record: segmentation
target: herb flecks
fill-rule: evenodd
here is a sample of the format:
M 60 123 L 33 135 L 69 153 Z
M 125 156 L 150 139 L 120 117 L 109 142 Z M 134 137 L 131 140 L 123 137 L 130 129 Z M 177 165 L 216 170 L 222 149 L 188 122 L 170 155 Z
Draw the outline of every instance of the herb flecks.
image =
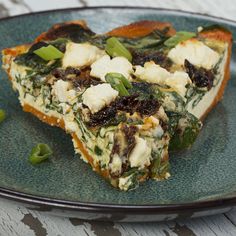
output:
M 102 149 L 96 145 L 95 146 L 94 151 L 96 155 L 101 156 L 103 153 Z

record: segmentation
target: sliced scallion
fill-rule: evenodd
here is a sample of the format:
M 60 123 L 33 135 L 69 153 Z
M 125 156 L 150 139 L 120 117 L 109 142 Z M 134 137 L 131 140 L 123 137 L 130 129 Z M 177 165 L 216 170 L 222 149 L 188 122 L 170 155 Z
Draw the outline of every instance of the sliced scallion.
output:
M 0 109 L 0 123 L 6 118 L 6 114 L 4 110 Z
M 120 96 L 128 96 L 129 94 L 128 90 L 126 89 L 132 88 L 132 85 L 122 74 L 118 73 L 108 73 L 107 75 L 106 73 L 105 80 L 109 83 L 110 83 L 112 87 L 118 91 Z
M 125 76 L 120 73 L 116 73 L 112 72 L 113 73 L 109 73 L 105 76 L 110 77 L 116 78 L 118 79 L 123 83 L 125 87 L 129 89 L 130 88 L 132 88 L 132 85 L 129 80 L 125 78 Z
M 182 31 L 177 32 L 174 36 L 173 36 L 168 39 L 164 42 L 164 45 L 171 48 L 176 46 L 179 43 L 187 40 L 196 36 L 196 33 L 192 32 Z
M 108 54 L 112 57 L 121 56 L 126 58 L 130 61 L 132 61 L 132 56 L 128 49 L 116 38 L 114 37 L 110 37 L 112 38 L 107 39 L 105 49 Z
M 38 144 L 32 149 L 29 159 L 30 163 L 34 165 L 42 162 L 48 159 L 52 154 L 53 153 L 51 149 L 47 144 L 40 143 Z
M 36 50 L 35 49 L 33 53 L 37 55 L 43 59 L 43 60 L 48 61 L 56 59 L 58 59 L 62 58 L 64 54 L 62 52 L 52 45 L 47 45 L 49 46 L 44 46 Z
M 123 84 L 124 83 L 118 83 L 120 84 L 116 84 L 114 87 L 114 89 L 116 89 L 119 93 L 120 96 L 128 96 L 129 94 L 129 93 Z

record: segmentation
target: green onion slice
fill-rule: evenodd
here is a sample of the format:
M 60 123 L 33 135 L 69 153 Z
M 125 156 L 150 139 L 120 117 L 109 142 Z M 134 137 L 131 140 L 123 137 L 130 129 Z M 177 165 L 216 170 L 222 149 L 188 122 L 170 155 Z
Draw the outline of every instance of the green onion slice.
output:
M 6 114 L 4 110 L 0 109 L 0 123 L 6 118 Z
M 130 88 L 132 88 L 132 85 L 129 80 L 125 78 L 125 76 L 120 73 L 117 73 L 113 72 L 111 73 L 107 73 L 105 77 L 109 80 L 112 80 L 112 78 L 115 78 L 119 80 L 123 83 L 125 87 L 129 89 Z
M 117 38 L 113 37 L 107 39 L 105 49 L 108 54 L 112 57 L 121 56 L 126 58 L 130 61 L 132 61 L 132 56 L 130 52 L 126 48 Z
M 52 45 L 47 45 L 49 46 L 44 46 L 38 49 L 33 51 L 33 53 L 37 55 L 43 59 L 43 60 L 48 61 L 56 59 L 62 58 L 64 54 L 62 52 Z
M 128 93 L 127 89 L 132 88 L 132 85 L 122 74 L 118 73 L 107 73 L 105 77 L 105 80 L 109 83 L 110 83 L 112 87 L 118 91 L 120 96 L 127 96 L 129 95 L 129 91 Z
M 40 143 L 38 144 L 32 149 L 29 159 L 30 163 L 34 165 L 42 162 L 48 159 L 52 154 L 53 153 L 51 149 L 47 144 Z
M 125 87 L 122 83 L 118 83 L 120 84 L 116 84 L 114 87 L 114 89 L 116 89 L 119 93 L 120 96 L 128 96 L 129 94 L 129 93 Z
M 176 46 L 179 43 L 187 40 L 196 36 L 196 33 L 184 31 L 180 31 L 178 32 L 173 36 L 168 39 L 164 42 L 164 45 L 171 48 Z

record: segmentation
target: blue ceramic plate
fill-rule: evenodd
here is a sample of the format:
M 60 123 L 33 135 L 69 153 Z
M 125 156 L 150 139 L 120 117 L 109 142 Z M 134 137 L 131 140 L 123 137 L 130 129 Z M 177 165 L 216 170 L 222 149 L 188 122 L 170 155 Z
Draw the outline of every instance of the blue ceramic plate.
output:
M 236 52 L 234 46 L 232 60 L 231 79 L 227 87 L 224 98 L 210 114 L 204 122 L 204 126 L 196 142 L 190 150 L 170 155 L 172 177 L 167 181 L 160 182 L 150 181 L 143 184 L 136 190 L 128 192 L 121 192 L 113 188 L 95 173 L 79 157 L 75 155 L 70 137 L 58 128 L 54 128 L 44 124 L 30 114 L 23 112 L 17 98 L 17 94 L 13 92 L 6 75 L 2 70 L 0 74 L 0 108 L 7 110 L 7 118 L 0 126 L 0 196 L 22 201 L 28 205 L 38 205 L 32 208 L 60 214 L 69 215 L 89 219 L 107 219 L 125 221 L 140 221 L 171 219 L 183 216 L 200 216 L 229 210 L 236 202 L 236 84 L 235 56 Z M 85 19 L 94 32 L 101 33 L 118 26 L 145 19 L 171 22 L 177 30 L 194 30 L 198 27 L 217 23 L 227 26 L 236 36 L 236 23 L 217 18 L 177 11 L 158 9 L 117 7 L 119 8 L 88 8 L 70 9 L 30 14 L 0 20 L 0 35 L 1 49 L 29 42 L 52 25 L 56 23 L 76 19 Z M 54 155 L 50 160 L 35 167 L 29 164 L 28 159 L 29 153 L 32 147 L 39 142 L 47 143 L 54 149 Z

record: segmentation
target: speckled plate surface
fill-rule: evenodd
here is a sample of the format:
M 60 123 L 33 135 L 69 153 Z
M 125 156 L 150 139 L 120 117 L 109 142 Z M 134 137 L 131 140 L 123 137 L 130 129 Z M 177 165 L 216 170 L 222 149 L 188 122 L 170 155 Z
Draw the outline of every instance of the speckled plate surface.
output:
M 170 155 L 172 177 L 167 181 L 160 182 L 148 181 L 132 192 L 120 192 L 112 187 L 91 170 L 90 166 L 86 164 L 75 155 L 70 137 L 58 128 L 54 128 L 44 124 L 30 114 L 23 112 L 18 102 L 17 95 L 12 89 L 6 75 L 2 70 L 0 74 L 0 108 L 7 110 L 7 118 L 0 126 L 0 196 L 22 201 L 29 206 L 37 204 L 35 209 L 49 211 L 53 213 L 74 216 L 87 219 L 106 219 L 124 221 L 145 221 L 169 219 L 184 216 L 198 216 L 228 211 L 236 202 L 236 78 L 235 61 L 236 49 L 234 44 L 232 60 L 231 79 L 227 87 L 224 98 L 210 114 L 204 122 L 204 126 L 196 142 L 190 150 Z M 195 30 L 198 25 L 204 26 L 214 23 L 226 25 L 236 36 L 236 23 L 217 18 L 183 12 L 158 9 L 136 8 L 121 8 L 93 8 L 71 9 L 38 13 L 4 19 L 0 20 L 0 45 L 1 49 L 29 42 L 42 32 L 47 30 L 52 24 L 75 19 L 85 19 L 91 29 L 98 33 L 105 32 L 115 27 L 135 21 L 146 19 L 152 20 L 169 21 L 179 30 Z M 50 160 L 35 167 L 31 166 L 28 161 L 28 156 L 32 147 L 39 142 L 47 143 L 54 149 L 54 155 Z

